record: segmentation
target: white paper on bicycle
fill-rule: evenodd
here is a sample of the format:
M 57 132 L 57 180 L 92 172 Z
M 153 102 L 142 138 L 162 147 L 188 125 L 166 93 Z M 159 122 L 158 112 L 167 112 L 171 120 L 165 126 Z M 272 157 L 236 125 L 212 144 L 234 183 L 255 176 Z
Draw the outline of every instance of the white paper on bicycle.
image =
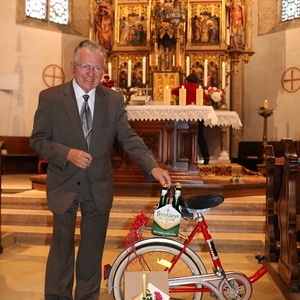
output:
M 162 236 L 178 237 L 179 230 L 180 220 L 181 216 L 179 212 L 173 208 L 171 204 L 168 204 L 154 211 L 154 217 L 152 227 L 152 234 Z
M 168 271 L 156 271 L 146 272 L 140 271 L 142 272 L 125 272 L 125 300 L 143 300 L 144 295 L 151 294 L 153 299 L 155 299 L 156 292 L 160 294 L 162 300 L 169 300 L 168 291 L 169 293 L 168 278 Z

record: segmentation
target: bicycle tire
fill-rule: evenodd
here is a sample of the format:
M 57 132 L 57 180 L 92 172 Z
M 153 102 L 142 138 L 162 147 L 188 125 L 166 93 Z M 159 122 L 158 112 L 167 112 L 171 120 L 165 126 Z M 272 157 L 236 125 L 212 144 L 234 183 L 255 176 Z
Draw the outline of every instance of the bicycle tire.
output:
M 157 263 L 157 257 L 171 262 L 172 257 L 176 256 L 181 251 L 176 246 L 167 245 L 161 244 L 146 244 L 136 250 L 136 254 L 132 252 L 127 255 L 118 266 L 115 272 L 113 280 L 113 295 L 115 300 L 123 300 L 125 292 L 124 276 L 125 272 L 135 271 L 161 271 L 165 270 L 165 267 Z M 193 259 L 187 254 L 183 253 L 180 259 L 169 274 L 169 278 L 184 276 L 201 275 L 201 272 Z M 183 300 L 202 300 L 202 295 L 201 291 L 196 293 L 170 293 L 170 299 Z M 144 262 L 143 266 L 140 260 L 137 256 L 141 257 Z

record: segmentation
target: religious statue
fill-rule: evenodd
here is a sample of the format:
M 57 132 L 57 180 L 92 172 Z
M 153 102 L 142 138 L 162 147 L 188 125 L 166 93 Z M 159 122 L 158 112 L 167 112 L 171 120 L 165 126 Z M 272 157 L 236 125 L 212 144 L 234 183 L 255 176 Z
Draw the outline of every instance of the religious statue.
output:
M 95 22 L 98 35 L 98 41 L 101 46 L 105 49 L 110 49 L 111 45 L 111 40 L 113 24 L 113 11 L 112 6 L 109 2 L 103 1 L 101 1 L 96 7 L 94 12 L 95 16 Z
M 244 40 L 245 38 L 246 22 L 247 8 L 246 4 L 244 0 L 227 0 L 227 6 L 229 11 L 230 29 L 230 47 L 235 48 L 240 48 L 244 49 L 245 48 L 245 44 Z

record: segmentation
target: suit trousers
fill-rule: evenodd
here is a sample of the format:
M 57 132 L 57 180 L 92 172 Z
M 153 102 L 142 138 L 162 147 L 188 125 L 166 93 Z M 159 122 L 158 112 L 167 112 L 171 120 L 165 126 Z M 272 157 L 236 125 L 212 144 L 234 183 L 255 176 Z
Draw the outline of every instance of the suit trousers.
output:
M 53 233 L 51 245 L 46 268 L 45 291 L 45 300 L 72 300 L 74 275 L 75 246 L 74 239 L 77 211 L 80 204 L 81 216 L 80 228 L 81 238 L 76 259 L 76 277 L 75 300 L 98 300 L 100 291 L 101 273 L 101 264 L 105 240 L 109 217 L 109 213 L 102 214 L 96 207 L 94 200 L 90 196 L 83 199 L 76 199 L 65 213 L 61 214 L 53 214 Z
M 202 120 L 198 122 L 198 134 L 197 138 L 199 147 L 203 158 L 205 159 L 208 158 L 208 160 L 210 156 L 207 143 L 205 138 L 203 130 L 204 128 L 204 120 Z

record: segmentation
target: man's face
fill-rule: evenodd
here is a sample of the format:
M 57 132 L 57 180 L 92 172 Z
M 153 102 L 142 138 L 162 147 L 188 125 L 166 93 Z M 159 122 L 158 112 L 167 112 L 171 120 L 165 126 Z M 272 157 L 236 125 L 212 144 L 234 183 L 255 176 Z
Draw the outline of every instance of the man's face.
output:
M 105 63 L 102 53 L 97 53 L 93 52 L 86 48 L 81 48 L 78 54 L 77 61 L 70 63 L 71 72 L 72 72 L 78 85 L 87 93 L 98 85 L 100 82 L 104 73 L 104 67 Z

